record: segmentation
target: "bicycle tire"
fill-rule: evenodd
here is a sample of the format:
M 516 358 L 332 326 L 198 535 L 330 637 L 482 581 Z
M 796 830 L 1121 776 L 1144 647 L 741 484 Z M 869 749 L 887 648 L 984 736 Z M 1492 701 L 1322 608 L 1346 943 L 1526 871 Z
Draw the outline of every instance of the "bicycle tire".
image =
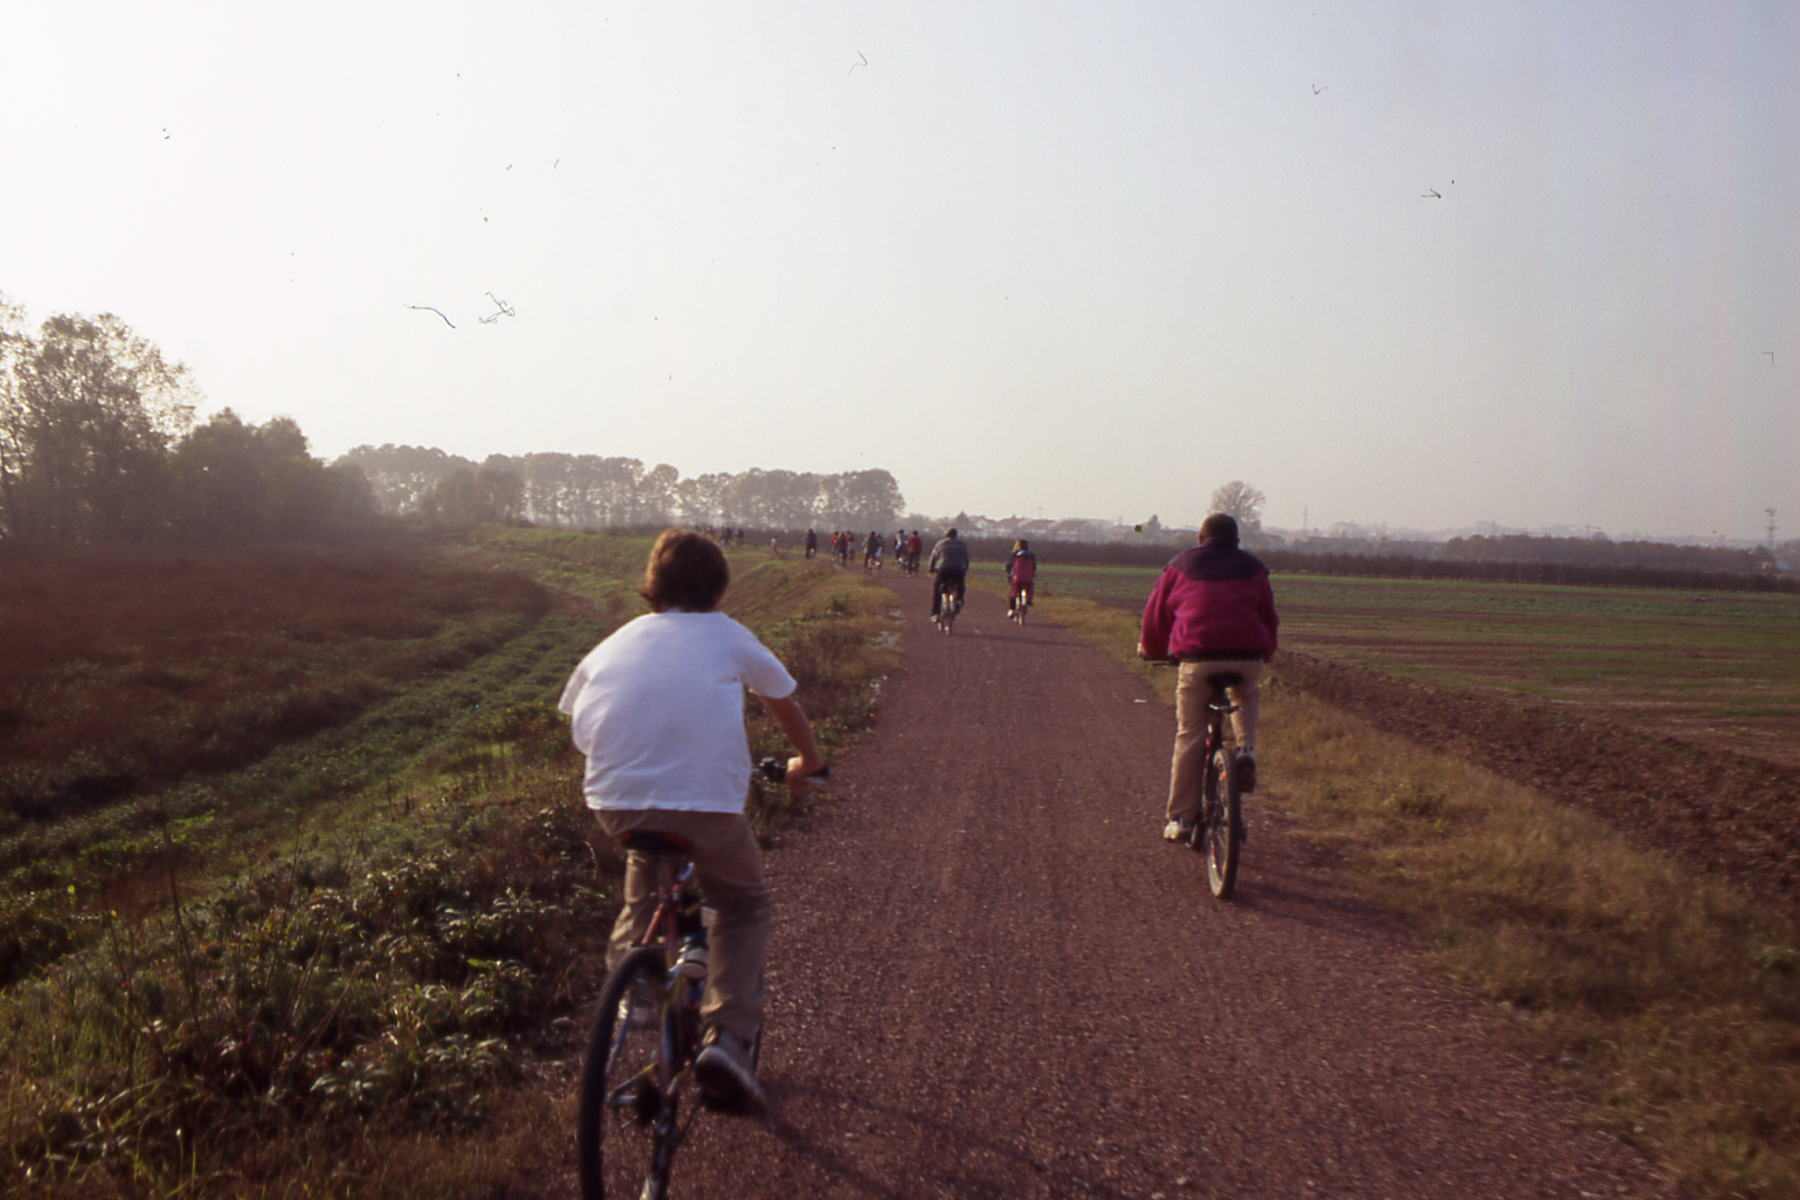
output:
M 672 1044 L 668 1032 L 669 1015 L 666 1008 L 667 966 L 663 948 L 654 946 L 636 948 L 610 973 L 602 990 L 583 1066 L 578 1114 L 577 1151 L 583 1200 L 603 1200 L 605 1195 L 606 1157 L 604 1148 L 610 1125 L 621 1142 L 628 1118 L 645 1124 L 667 1090 L 673 1072 L 664 1055 Z M 635 985 L 659 998 L 656 1026 L 640 1031 L 649 1035 L 647 1048 L 641 1050 L 635 1038 L 628 1052 L 616 1026 L 620 1002 Z M 658 1145 L 658 1134 L 645 1137 L 647 1172 L 636 1194 L 660 1196 L 666 1193 L 672 1148 Z M 655 1094 L 640 1090 L 629 1097 L 618 1093 L 633 1077 L 646 1071 L 653 1071 Z M 628 1100 L 633 1107 L 629 1118 L 620 1113 L 620 1104 Z
M 1209 888 L 1213 896 L 1222 901 L 1229 900 L 1234 892 L 1239 863 L 1241 839 L 1241 800 L 1235 760 L 1228 749 L 1219 749 L 1209 758 L 1203 776 L 1202 834 Z

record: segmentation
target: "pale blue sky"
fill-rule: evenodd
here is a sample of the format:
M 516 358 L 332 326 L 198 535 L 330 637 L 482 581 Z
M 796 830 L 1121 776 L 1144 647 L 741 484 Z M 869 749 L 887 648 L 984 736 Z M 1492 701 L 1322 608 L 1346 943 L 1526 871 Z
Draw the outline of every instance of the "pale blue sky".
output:
M 190 365 L 210 407 L 297 418 L 325 456 L 364 442 L 421 442 L 471 456 L 544 450 L 630 455 L 695 473 L 760 466 L 827 471 L 887 465 L 918 510 L 1198 519 L 1215 484 L 1244 477 L 1268 493 L 1271 523 L 1385 522 L 1398 526 L 1594 524 L 1613 532 L 1757 536 L 1772 504 L 1790 535 L 1800 524 L 1800 4 L 766 5 L 71 3 L 9 0 L 0 45 L 0 290 L 32 312 L 112 310 Z M 483 326 L 490 289 L 518 314 Z M 456 330 L 408 304 L 442 307 Z

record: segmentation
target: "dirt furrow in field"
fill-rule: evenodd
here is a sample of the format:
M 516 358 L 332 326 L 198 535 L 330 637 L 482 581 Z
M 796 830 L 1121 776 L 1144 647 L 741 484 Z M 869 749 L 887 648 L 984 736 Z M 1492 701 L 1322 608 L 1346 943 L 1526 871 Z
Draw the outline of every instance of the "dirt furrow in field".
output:
M 1644 846 L 1664 850 L 1686 862 L 1728 877 L 1776 904 L 1800 908 L 1800 849 L 1792 835 L 1800 813 L 1800 771 L 1572 711 L 1570 706 L 1526 698 L 1458 692 L 1403 680 L 1312 654 L 1283 651 L 1278 662 L 1278 677 L 1332 704 L 1365 715 L 1387 730 L 1429 747 L 1448 750 L 1511 779 L 1592 811 Z
M 1136 678 L 1053 626 L 1011 627 L 995 597 L 978 593 L 950 639 L 925 625 L 926 583 L 895 583 L 906 610 L 904 674 L 889 683 L 876 732 L 837 765 L 837 793 L 770 860 L 778 911 L 764 1076 L 777 1110 L 769 1125 L 708 1115 L 676 1163 L 676 1195 L 720 1197 L 1301 1196 L 1649 1196 L 1670 1194 L 1640 1155 L 1581 1124 L 1575 1105 L 1502 1047 L 1501 1019 L 1453 992 L 1413 956 L 1402 929 L 1331 884 L 1280 820 L 1280 763 L 1267 763 L 1238 901 L 1221 907 L 1206 894 L 1200 858 L 1158 840 L 1172 716 Z

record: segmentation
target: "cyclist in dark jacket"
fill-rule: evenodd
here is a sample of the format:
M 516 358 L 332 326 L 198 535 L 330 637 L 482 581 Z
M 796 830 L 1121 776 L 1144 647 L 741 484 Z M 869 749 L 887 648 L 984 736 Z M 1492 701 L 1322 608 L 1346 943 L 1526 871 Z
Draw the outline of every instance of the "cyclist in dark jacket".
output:
M 1173 658 L 1182 662 L 1177 688 L 1177 722 L 1164 836 L 1168 841 L 1184 838 L 1196 815 L 1204 744 L 1208 675 L 1227 671 L 1239 675 L 1243 682 L 1229 689 L 1229 698 L 1238 710 L 1231 715 L 1239 754 L 1238 775 L 1245 793 L 1255 789 L 1255 744 L 1259 706 L 1259 683 L 1264 667 L 1277 650 L 1278 620 L 1266 566 L 1238 546 L 1238 523 L 1228 514 L 1213 514 L 1201 525 L 1199 545 L 1180 554 L 1165 567 L 1145 606 L 1138 649 L 1140 656 L 1151 659 Z
M 939 615 L 942 593 L 947 585 L 954 590 L 956 609 L 962 606 L 965 590 L 965 582 L 970 560 L 966 545 L 959 539 L 957 530 L 953 528 L 932 549 L 927 566 L 934 578 L 930 616 L 935 619 Z

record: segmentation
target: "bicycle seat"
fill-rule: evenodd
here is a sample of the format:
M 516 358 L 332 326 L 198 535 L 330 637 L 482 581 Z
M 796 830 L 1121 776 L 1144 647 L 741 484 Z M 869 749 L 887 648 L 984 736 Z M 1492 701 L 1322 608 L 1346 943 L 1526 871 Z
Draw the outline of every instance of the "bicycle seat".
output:
M 686 855 L 691 853 L 693 848 L 691 842 L 677 835 L 662 832 L 638 830 L 626 833 L 619 841 L 626 850 L 652 855 Z
M 1210 673 L 1205 677 L 1208 684 L 1215 687 L 1233 687 L 1241 685 L 1244 681 L 1242 674 L 1235 672 L 1220 672 L 1216 673 Z

